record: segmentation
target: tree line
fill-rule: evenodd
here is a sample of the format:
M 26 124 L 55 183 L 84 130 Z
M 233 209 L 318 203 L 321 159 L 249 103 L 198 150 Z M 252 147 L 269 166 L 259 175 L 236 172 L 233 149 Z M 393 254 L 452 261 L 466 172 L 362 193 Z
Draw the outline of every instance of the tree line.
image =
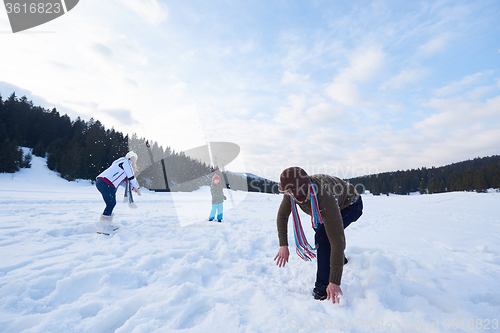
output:
M 377 195 L 384 194 L 389 196 L 389 193 L 406 195 L 415 192 L 426 194 L 439 193 L 457 191 L 468 191 L 485 192 L 490 188 L 500 188 L 500 156 L 496 155 L 489 157 L 477 158 L 440 167 L 424 168 L 414 169 L 403 171 L 389 172 L 359 177 L 348 179 L 349 182 L 356 186 L 357 190 L 369 190 L 372 194 Z
M 148 185 L 148 174 L 140 175 L 143 171 L 155 161 L 165 158 L 169 176 L 168 181 L 173 186 L 187 181 L 191 179 L 206 176 L 212 171 L 210 167 L 173 150 L 169 147 L 164 149 L 155 142 L 150 142 L 144 138 L 138 138 L 135 133 L 131 137 L 113 129 L 106 129 L 99 120 L 84 121 L 79 116 L 76 120 L 72 120 L 66 115 L 61 115 L 55 108 L 48 110 L 40 106 L 36 106 L 24 96 L 19 98 L 13 93 L 5 101 L 0 94 L 0 172 L 16 172 L 21 167 L 29 167 L 30 155 L 24 156 L 19 146 L 32 148 L 33 155 L 47 158 L 47 165 L 49 169 L 58 172 L 61 177 L 69 181 L 77 179 L 85 179 L 94 180 L 97 175 L 104 170 L 116 159 L 125 155 L 130 150 L 134 150 L 138 155 L 138 178 L 141 184 Z M 203 184 L 208 181 L 203 178 Z
M 206 185 L 210 185 L 213 174 L 217 173 L 235 190 L 271 193 L 276 193 L 277 184 L 266 180 L 256 179 L 218 170 L 187 156 L 182 152 L 176 152 L 169 147 L 164 148 L 156 142 L 151 142 L 134 134 L 130 137 L 112 129 L 106 129 L 99 120 L 84 121 L 79 117 L 73 121 L 66 114 L 62 115 L 54 108 L 50 110 L 35 105 L 24 96 L 19 98 L 13 93 L 5 101 L 0 94 L 0 172 L 13 173 L 24 167 L 30 167 L 31 154 L 23 155 L 20 146 L 31 148 L 33 155 L 46 158 L 48 168 L 59 173 L 61 177 L 69 181 L 77 179 L 88 179 L 93 181 L 97 175 L 108 167 L 116 159 L 125 155 L 132 149 L 138 156 L 136 177 L 142 187 L 163 191 L 192 191 Z

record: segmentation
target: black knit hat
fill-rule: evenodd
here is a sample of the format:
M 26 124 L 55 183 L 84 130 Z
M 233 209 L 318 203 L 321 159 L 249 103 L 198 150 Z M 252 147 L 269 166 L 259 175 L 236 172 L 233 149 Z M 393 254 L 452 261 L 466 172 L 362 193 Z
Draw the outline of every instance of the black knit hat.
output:
M 291 195 L 297 202 L 301 203 L 305 201 L 307 197 L 309 190 L 310 178 L 304 169 L 297 167 L 289 167 L 282 172 L 280 176 L 280 182 L 278 188 L 280 192 L 287 193 Z

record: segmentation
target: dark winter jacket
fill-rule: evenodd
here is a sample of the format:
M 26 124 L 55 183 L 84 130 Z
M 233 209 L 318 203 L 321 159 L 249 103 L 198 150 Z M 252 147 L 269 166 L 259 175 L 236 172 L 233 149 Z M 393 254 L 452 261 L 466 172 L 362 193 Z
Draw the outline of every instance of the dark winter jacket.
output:
M 359 195 L 352 185 L 336 177 L 325 175 L 311 175 L 311 181 L 316 190 L 320 212 L 331 247 L 330 264 L 330 274 L 329 281 L 340 286 L 344 262 L 345 238 L 342 217 L 340 211 L 352 204 L 358 199 Z M 287 231 L 288 220 L 291 213 L 291 197 L 285 194 L 278 211 L 277 220 L 277 227 L 280 246 L 288 246 Z M 303 203 L 297 204 L 306 214 L 311 215 L 311 207 L 310 196 Z
M 223 202 L 225 198 L 223 191 L 222 185 L 220 184 L 216 184 L 212 183 L 211 186 L 212 204 L 219 204 Z

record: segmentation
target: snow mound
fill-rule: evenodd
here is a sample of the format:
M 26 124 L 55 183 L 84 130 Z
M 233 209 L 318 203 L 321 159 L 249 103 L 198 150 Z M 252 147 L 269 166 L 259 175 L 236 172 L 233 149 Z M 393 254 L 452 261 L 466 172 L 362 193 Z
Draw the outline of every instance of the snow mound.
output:
M 74 182 L 69 182 L 59 176 L 59 174 L 53 171 L 48 168 L 46 159 L 33 155 L 31 163 L 31 168 L 23 168 L 19 171 L 13 174 L 5 173 L 0 173 L 0 183 L 4 184 L 15 191 L 40 191 L 52 191 L 74 189 L 78 185 L 83 185 L 88 186 L 91 182 L 87 180 L 78 180 Z M 29 148 L 22 148 L 25 155 L 29 152 Z

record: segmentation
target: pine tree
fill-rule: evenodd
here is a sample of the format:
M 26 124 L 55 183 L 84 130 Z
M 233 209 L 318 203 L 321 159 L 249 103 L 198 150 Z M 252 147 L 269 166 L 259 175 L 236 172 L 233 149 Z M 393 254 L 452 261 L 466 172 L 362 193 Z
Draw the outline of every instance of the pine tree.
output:
M 482 171 L 481 170 L 477 170 L 474 174 L 474 185 L 476 192 L 481 193 L 483 193 L 487 192 L 488 185 L 487 184 L 486 180 Z
M 32 155 L 29 151 L 29 153 L 23 156 L 22 158 L 22 162 L 20 163 L 20 167 L 23 168 L 31 168 Z
M 22 164 L 23 160 L 23 155 L 22 150 L 18 148 L 17 141 L 5 141 L 0 147 L 0 172 L 14 173 L 19 170 Z
M 437 186 L 434 180 L 435 179 L 431 179 L 428 184 L 428 193 L 431 194 L 436 193 L 437 191 Z
M 33 151 L 33 155 L 41 157 L 45 157 L 46 153 L 46 150 L 42 141 L 40 139 L 37 144 L 34 146 Z
M 370 190 L 373 195 L 379 196 L 381 193 L 378 183 L 379 182 L 374 182 L 372 186 L 371 190 Z

